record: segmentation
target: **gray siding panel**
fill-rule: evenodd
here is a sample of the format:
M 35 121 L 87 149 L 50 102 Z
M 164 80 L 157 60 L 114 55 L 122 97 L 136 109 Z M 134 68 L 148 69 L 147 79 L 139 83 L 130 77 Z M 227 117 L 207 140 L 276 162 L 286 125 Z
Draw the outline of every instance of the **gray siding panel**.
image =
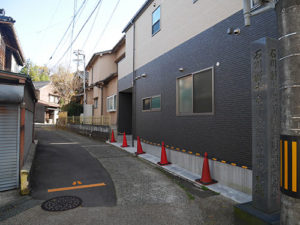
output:
M 19 183 L 19 107 L 16 105 L 0 105 L 0 191 L 8 190 L 10 189 L 17 188 Z
M 127 89 L 132 88 L 132 85 L 133 73 L 131 73 L 118 80 L 118 92 L 126 91 Z
M 251 157 L 252 153 L 251 146 L 251 89 L 250 56 L 250 43 L 262 37 L 277 37 L 277 28 L 275 12 L 271 11 L 252 18 L 250 27 L 244 27 L 243 13 L 240 11 L 170 51 L 138 69 L 136 75 L 146 73 L 147 77 L 136 82 L 136 105 L 136 134 L 147 140 L 158 143 L 164 140 L 166 144 L 202 154 L 207 151 L 210 158 L 213 157 L 240 165 L 251 166 Z M 214 65 L 214 91 L 215 111 L 214 115 L 176 116 L 176 78 L 194 72 L 207 68 Z M 161 94 L 161 112 L 142 112 L 142 98 Z M 240 35 L 228 35 L 226 31 L 229 27 L 242 29 Z M 180 67 L 184 68 L 184 72 L 179 71 Z M 122 84 L 122 79 L 118 82 Z M 217 61 L 220 65 L 216 66 Z

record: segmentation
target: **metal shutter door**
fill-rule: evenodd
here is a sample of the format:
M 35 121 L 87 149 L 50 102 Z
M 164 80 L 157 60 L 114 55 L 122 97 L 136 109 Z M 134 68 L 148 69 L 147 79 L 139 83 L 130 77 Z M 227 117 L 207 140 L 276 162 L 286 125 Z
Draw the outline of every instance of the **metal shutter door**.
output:
M 0 105 L 0 191 L 2 191 L 17 188 L 19 184 L 19 107 L 15 105 Z

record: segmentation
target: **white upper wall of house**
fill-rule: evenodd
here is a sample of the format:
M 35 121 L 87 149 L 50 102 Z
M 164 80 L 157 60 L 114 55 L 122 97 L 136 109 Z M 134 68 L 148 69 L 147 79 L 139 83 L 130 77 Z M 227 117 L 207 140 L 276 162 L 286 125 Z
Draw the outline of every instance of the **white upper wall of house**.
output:
M 193 3 L 193 0 L 154 0 L 135 22 L 135 48 L 136 52 L 135 57 L 135 69 L 137 69 L 195 36 L 237 12 L 242 9 L 242 0 L 199 0 Z M 119 63 L 119 79 L 132 72 L 133 38 L 133 27 L 132 25 L 126 33 L 126 57 L 123 61 Z M 160 31 L 152 36 L 152 14 L 157 7 L 160 7 L 161 12 L 160 21 Z
M 118 79 L 120 79 L 132 72 L 133 66 L 132 61 L 133 63 L 133 29 L 132 27 L 126 32 L 126 36 L 125 53 L 126 55 L 124 59 L 118 63 Z

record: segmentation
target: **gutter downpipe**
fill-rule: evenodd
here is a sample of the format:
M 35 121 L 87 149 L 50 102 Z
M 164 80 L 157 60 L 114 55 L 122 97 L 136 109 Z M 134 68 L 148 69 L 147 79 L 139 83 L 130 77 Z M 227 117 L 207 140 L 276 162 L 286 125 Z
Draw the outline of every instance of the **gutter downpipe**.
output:
M 250 26 L 251 22 L 250 24 L 250 11 L 251 7 L 250 2 L 249 0 L 243 0 L 243 10 L 244 18 L 245 26 Z
M 270 2 L 263 5 L 263 7 L 261 7 L 258 9 L 253 10 L 255 11 L 251 11 L 251 7 L 250 0 L 243 0 L 243 10 L 244 20 L 245 26 L 249 26 L 251 25 L 251 21 L 250 20 L 251 16 L 254 16 L 262 13 L 272 9 L 275 9 L 275 2 Z
M 22 167 L 24 163 L 24 154 L 25 136 L 25 102 L 22 102 L 20 105 L 20 143 L 19 148 L 20 154 L 19 160 L 20 167 L 18 168 L 22 168 Z
M 133 26 L 133 59 L 132 68 L 133 72 L 132 79 L 132 112 L 132 147 L 134 147 L 134 143 L 135 129 L 135 120 L 134 122 L 135 116 L 135 99 L 136 95 L 135 82 L 136 73 L 135 72 L 135 24 L 133 20 L 130 22 Z
M 101 87 L 101 116 L 103 116 L 103 104 L 104 106 L 103 101 L 103 84 Z M 107 106 L 106 105 L 106 107 L 107 107 Z

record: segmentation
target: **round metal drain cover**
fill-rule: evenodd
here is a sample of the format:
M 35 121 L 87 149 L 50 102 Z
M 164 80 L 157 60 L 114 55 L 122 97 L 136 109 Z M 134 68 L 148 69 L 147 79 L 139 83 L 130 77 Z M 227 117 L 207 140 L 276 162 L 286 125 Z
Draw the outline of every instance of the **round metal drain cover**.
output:
M 79 198 L 75 196 L 63 196 L 59 197 L 56 197 L 46 201 L 41 205 L 42 209 L 46 210 L 47 211 L 63 211 L 75 208 L 81 205 L 82 204 L 82 200 Z

